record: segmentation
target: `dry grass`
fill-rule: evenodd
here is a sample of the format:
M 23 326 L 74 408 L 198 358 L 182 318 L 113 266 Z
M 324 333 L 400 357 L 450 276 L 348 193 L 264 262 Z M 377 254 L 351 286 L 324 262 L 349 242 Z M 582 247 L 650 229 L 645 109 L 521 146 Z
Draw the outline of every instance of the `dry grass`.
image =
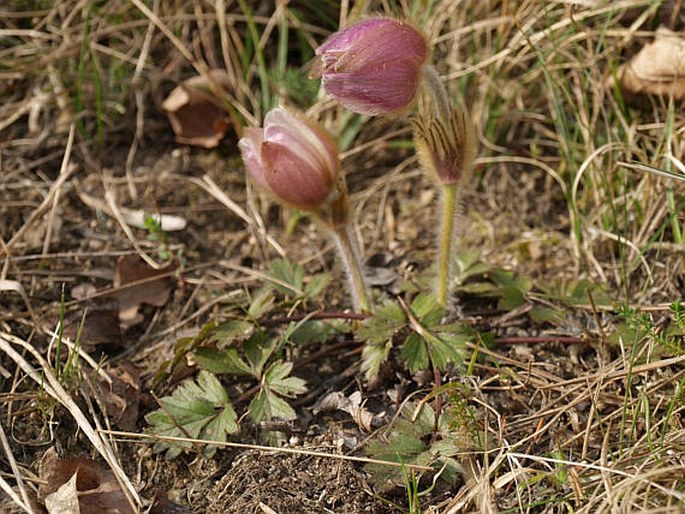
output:
M 83 1 L 13 1 L 0 9 L 0 311 L 1 485 L 14 507 L 37 513 L 30 500 L 37 460 L 45 446 L 59 443 L 71 451 L 100 452 L 134 500 L 151 497 L 158 457 L 128 450 L 95 430 L 110 423 L 97 404 L 83 410 L 88 395 L 54 381 L 55 357 L 49 345 L 61 308 L 81 313 L 91 300 L 71 299 L 68 292 L 78 284 L 108 285 L 117 256 L 135 252 L 157 266 L 159 245 L 119 216 L 122 207 L 183 216 L 190 221 L 187 231 L 170 234 L 169 250 L 182 252 L 186 267 L 184 285 L 167 305 L 126 337 L 127 347 L 109 360 L 130 359 L 142 368 L 146 388 L 161 361 L 171 355 L 173 343 L 212 317 L 221 318 L 226 302 L 259 284 L 267 260 L 283 254 L 315 271 L 332 267 L 331 249 L 306 225 L 286 237 L 282 218 L 246 187 L 234 144 L 244 125 L 259 124 L 268 102 L 291 102 L 285 89 L 261 63 L 278 68 L 278 29 L 288 22 L 292 67 L 304 69 L 308 56 L 298 49 L 321 41 L 339 22 L 372 12 L 413 13 L 434 42 L 434 61 L 453 94 L 471 105 L 481 145 L 477 180 L 466 194 L 462 247 L 479 249 L 483 261 L 528 275 L 541 287 L 528 294 L 526 307 L 554 307 L 562 321 L 551 327 L 531 324 L 526 309 L 482 320 L 499 336 L 574 336 L 578 344 L 517 344 L 488 349 L 474 341 L 471 350 L 479 353 L 470 382 L 483 441 L 482 451 L 464 456 L 465 485 L 431 501 L 435 512 L 681 512 L 685 505 L 684 412 L 685 356 L 662 343 L 682 341 L 682 335 L 668 333 L 669 307 L 684 291 L 683 182 L 646 172 L 634 162 L 676 172 L 685 158 L 685 119 L 680 104 L 666 97 L 623 98 L 610 83 L 618 67 L 650 40 L 660 23 L 683 30 L 682 1 L 416 1 L 322 2 L 320 11 L 311 10 L 319 2 L 248 2 L 255 14 L 247 17 L 237 2 Z M 402 119 L 364 121 L 354 145 L 342 153 L 356 208 L 357 228 L 368 254 L 391 253 L 395 273 L 411 281 L 431 263 L 435 216 L 432 189 L 405 144 L 410 132 Z M 176 147 L 160 107 L 163 97 L 182 79 L 215 68 L 227 69 L 233 83 L 223 99 L 230 103 L 232 129 L 218 152 Z M 596 304 L 592 295 L 573 305 L 562 303 L 542 291 L 560 291 L 583 279 L 602 286 L 616 302 L 636 309 L 620 317 L 614 305 Z M 341 108 L 322 96 L 307 109 L 340 136 L 352 130 Z M 334 290 L 326 298 L 330 308 L 347 307 L 346 299 Z M 254 21 L 261 51 L 254 54 L 248 26 Z M 131 483 L 138 468 L 146 480 L 142 493 Z M 653 330 L 629 325 L 645 313 Z M 47 379 L 44 392 L 26 380 L 40 381 L 38 368 Z M 86 197 L 98 199 L 107 210 L 83 203 Z

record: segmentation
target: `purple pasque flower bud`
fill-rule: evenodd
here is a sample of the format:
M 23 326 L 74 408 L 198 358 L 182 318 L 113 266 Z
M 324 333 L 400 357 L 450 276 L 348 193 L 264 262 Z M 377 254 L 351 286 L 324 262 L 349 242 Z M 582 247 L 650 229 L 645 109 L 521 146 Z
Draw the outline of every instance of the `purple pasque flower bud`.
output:
M 360 114 L 375 115 L 390 113 L 407 107 L 416 95 L 420 79 L 420 69 L 428 57 L 428 45 L 424 36 L 410 24 L 390 18 L 376 17 L 356 23 L 333 35 L 316 50 L 316 59 L 311 77 L 321 77 L 324 89 L 347 108 Z
M 473 165 L 477 152 L 477 144 L 473 123 L 467 110 L 450 107 L 449 111 L 443 116 L 437 116 L 430 114 L 424 114 L 413 120 L 413 127 L 414 139 L 419 159 L 423 167 L 442 185 L 452 185 L 467 180 L 473 169 Z
M 336 146 L 330 134 L 319 124 L 281 108 L 275 108 L 267 113 L 263 128 L 248 128 L 238 143 L 242 157 L 248 171 L 257 184 L 283 203 L 308 211 L 317 211 L 346 194 L 344 183 L 339 175 L 339 161 Z

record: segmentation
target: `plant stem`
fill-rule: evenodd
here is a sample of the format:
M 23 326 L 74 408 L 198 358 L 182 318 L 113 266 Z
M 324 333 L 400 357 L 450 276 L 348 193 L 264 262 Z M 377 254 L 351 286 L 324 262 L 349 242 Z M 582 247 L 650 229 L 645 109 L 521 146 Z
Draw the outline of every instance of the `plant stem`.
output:
M 455 221 L 458 202 L 458 187 L 456 183 L 442 186 L 443 201 L 442 218 L 439 246 L 438 271 L 436 290 L 436 296 L 438 304 L 444 308 L 447 306 L 450 288 L 452 265 L 453 259 L 452 250 L 455 228 Z
M 348 224 L 338 225 L 331 228 L 331 235 L 338 249 L 342 261 L 348 275 L 351 294 L 355 311 L 360 312 L 372 312 L 368 291 L 363 276 L 360 264 L 357 248 L 351 236 L 351 230 Z
M 436 116 L 443 121 L 447 119 L 451 110 L 451 103 L 447 91 L 434 66 L 429 64 L 422 67 L 422 72 L 430 93 Z

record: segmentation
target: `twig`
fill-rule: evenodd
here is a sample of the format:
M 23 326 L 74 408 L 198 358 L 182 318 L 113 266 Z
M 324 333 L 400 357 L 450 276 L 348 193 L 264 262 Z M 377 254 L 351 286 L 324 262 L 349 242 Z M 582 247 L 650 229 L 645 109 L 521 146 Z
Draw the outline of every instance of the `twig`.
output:
M 328 320 L 337 319 L 362 321 L 372 316 L 371 314 L 365 313 L 357 313 L 342 311 L 322 311 L 318 312 L 315 312 L 309 315 L 300 314 L 280 317 L 276 317 L 268 319 L 260 320 L 260 324 L 267 326 L 275 326 L 285 324 L 292 322 L 302 321 L 305 317 L 311 320 Z
M 33 211 L 27 221 L 2 248 L 1 252 L 8 256 L 11 249 L 46 211 L 50 208 L 54 198 L 60 190 L 63 185 L 77 168 L 77 166 L 64 166 L 58 177 L 52 185 L 40 206 Z M 68 142 L 63 161 L 68 162 L 71 151 L 71 147 Z M 70 130 L 70 135 L 75 130 L 73 124 Z
M 546 386 L 541 386 L 541 390 L 552 387 L 557 388 L 598 379 L 611 380 L 627 376 L 629 373 L 633 375 L 652 371 L 658 369 L 665 368 L 685 361 L 685 354 L 680 356 L 635 366 L 629 370 L 624 370 L 606 373 L 601 372 L 583 376 Z
M 524 336 L 520 337 L 504 337 L 496 338 L 495 342 L 499 345 L 534 344 L 549 343 L 578 344 L 588 344 L 592 342 L 590 339 L 574 336 L 541 336 L 531 337 Z
M 109 430 L 99 430 L 99 432 L 108 435 L 144 439 L 150 439 L 154 441 L 180 442 L 209 445 L 222 447 L 248 449 L 262 451 L 293 454 L 358 462 L 369 464 L 374 464 L 383 465 L 391 467 L 403 467 L 423 471 L 432 471 L 432 467 L 369 458 L 327 453 L 293 448 L 281 448 L 243 443 L 210 441 L 206 440 L 149 434 Z
M 19 506 L 31 514 L 34 513 L 28 493 L 25 486 L 24 481 L 20 472 L 1 423 L 0 424 L 0 442 L 5 452 L 9 464 L 15 477 L 17 486 L 22 496 L 23 502 L 17 502 Z M 12 495 L 12 499 L 16 502 L 16 498 Z

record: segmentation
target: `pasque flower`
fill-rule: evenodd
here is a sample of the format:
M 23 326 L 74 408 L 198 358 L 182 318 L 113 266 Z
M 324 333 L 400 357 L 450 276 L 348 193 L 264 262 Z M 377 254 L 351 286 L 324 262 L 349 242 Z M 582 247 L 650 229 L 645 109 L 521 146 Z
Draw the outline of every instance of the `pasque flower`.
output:
M 267 112 L 263 128 L 248 128 L 239 142 L 239 147 L 247 170 L 257 184 L 282 203 L 310 212 L 323 228 L 330 234 L 338 249 L 349 278 L 350 289 L 355 310 L 371 312 L 371 304 L 361 268 L 358 252 L 349 223 L 349 199 L 345 182 L 340 172 L 340 166 L 336 146 L 330 134 L 319 124 L 281 108 L 277 108 Z
M 316 211 L 346 192 L 339 189 L 345 185 L 339 179 L 339 161 L 335 143 L 329 133 L 317 123 L 294 114 L 282 108 L 277 108 L 268 112 L 265 118 L 263 128 L 247 128 L 244 136 L 238 143 L 244 163 L 255 182 L 281 202 L 308 211 Z
M 316 50 L 316 60 L 312 73 L 312 77 L 320 77 L 325 90 L 349 109 L 360 114 L 375 115 L 401 110 L 412 102 L 416 94 L 420 80 L 420 69 L 428 57 L 428 45 L 424 36 L 410 24 L 390 18 L 376 17 L 356 23 L 333 35 Z

